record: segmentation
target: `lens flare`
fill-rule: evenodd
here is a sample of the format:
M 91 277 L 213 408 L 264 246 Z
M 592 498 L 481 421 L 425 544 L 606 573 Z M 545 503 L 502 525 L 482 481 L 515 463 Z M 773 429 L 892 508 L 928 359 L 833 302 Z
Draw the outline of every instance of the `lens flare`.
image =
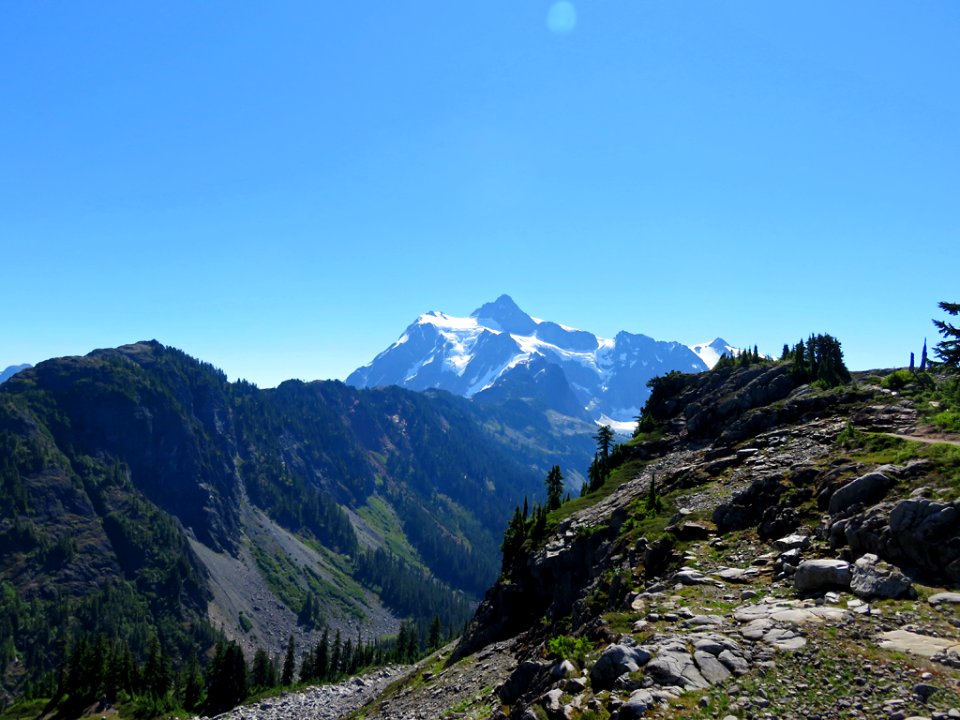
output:
M 577 20 L 575 7 L 572 3 L 564 0 L 553 4 L 550 8 L 547 15 L 547 26 L 552 33 L 559 35 L 563 35 L 570 34 L 575 28 Z

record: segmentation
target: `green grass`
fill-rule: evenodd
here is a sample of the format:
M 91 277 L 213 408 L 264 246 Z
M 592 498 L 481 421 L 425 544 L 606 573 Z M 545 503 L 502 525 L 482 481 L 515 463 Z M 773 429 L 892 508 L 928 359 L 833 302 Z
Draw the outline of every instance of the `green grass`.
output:
M 403 530 L 402 525 L 393 508 L 377 495 L 371 495 L 364 506 L 358 509 L 357 513 L 367 522 L 374 531 L 383 537 L 385 549 L 403 560 L 416 567 L 424 567 L 417 552 L 409 543 Z
M 44 698 L 30 699 L 21 700 L 6 708 L 0 711 L 0 720 L 31 720 L 40 717 L 49 700 Z
M 555 528 L 561 521 L 581 510 L 592 506 L 612 495 L 626 482 L 635 478 L 640 475 L 649 463 L 642 460 L 632 460 L 613 470 L 610 475 L 601 487 L 587 495 L 572 499 L 564 504 L 557 510 L 551 512 L 548 521 L 548 531 Z

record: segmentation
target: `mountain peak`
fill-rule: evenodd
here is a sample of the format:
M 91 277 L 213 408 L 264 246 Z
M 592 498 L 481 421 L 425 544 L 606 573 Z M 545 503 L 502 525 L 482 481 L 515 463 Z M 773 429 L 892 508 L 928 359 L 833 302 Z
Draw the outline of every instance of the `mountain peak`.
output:
M 481 324 L 513 334 L 522 335 L 530 335 L 535 331 L 537 323 L 519 307 L 509 295 L 503 294 L 494 301 L 483 305 L 472 313 L 471 317 L 476 318 Z

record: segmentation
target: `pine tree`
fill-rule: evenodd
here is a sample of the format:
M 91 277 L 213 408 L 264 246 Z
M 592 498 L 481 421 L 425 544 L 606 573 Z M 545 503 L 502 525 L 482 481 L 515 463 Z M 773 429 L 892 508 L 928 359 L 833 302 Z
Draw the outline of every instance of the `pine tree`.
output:
M 295 667 L 295 643 L 293 635 L 290 635 L 288 641 L 281 677 L 281 685 L 285 686 L 290 686 L 293 682 Z
M 431 623 L 428 641 L 429 649 L 434 650 L 438 649 L 440 647 L 441 639 L 441 625 L 439 615 L 435 615 Z
M 614 438 L 614 433 L 612 429 L 609 425 L 603 425 L 598 431 L 594 438 L 597 444 L 598 453 L 601 459 L 605 463 L 608 461 Z
M 562 502 L 563 486 L 563 476 L 559 466 L 554 464 L 549 472 L 546 479 L 547 505 L 548 510 L 554 510 L 559 508 Z
M 329 644 L 329 632 L 326 628 L 315 650 L 315 667 L 314 676 L 321 681 L 330 679 L 329 656 L 330 651 Z
M 960 370 L 960 328 L 946 321 L 933 320 L 934 324 L 944 339 L 937 344 L 934 351 L 944 366 L 952 370 Z M 957 316 L 960 312 L 960 303 L 939 302 L 939 307 L 951 316 Z

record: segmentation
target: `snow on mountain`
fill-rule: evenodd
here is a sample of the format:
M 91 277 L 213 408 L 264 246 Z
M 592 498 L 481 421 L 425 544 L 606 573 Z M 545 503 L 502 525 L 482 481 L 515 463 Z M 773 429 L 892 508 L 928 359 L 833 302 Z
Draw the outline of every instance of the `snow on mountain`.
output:
M 688 346 L 708 367 L 712 369 L 723 355 L 735 356 L 739 354 L 740 350 L 731 346 L 724 340 L 718 337 L 711 341 Z
M 645 384 L 652 377 L 674 370 L 698 372 L 707 369 L 707 364 L 684 344 L 655 340 L 643 335 L 621 332 L 613 339 L 600 338 L 588 332 L 532 317 L 519 308 L 509 296 L 503 295 L 465 318 L 434 311 L 424 314 L 408 327 L 395 343 L 348 377 L 346 383 L 360 387 L 398 385 L 416 390 L 435 388 L 478 399 L 525 399 L 566 415 L 576 414 L 584 419 L 631 424 L 650 391 Z M 563 373 L 547 372 L 546 365 L 557 366 Z

